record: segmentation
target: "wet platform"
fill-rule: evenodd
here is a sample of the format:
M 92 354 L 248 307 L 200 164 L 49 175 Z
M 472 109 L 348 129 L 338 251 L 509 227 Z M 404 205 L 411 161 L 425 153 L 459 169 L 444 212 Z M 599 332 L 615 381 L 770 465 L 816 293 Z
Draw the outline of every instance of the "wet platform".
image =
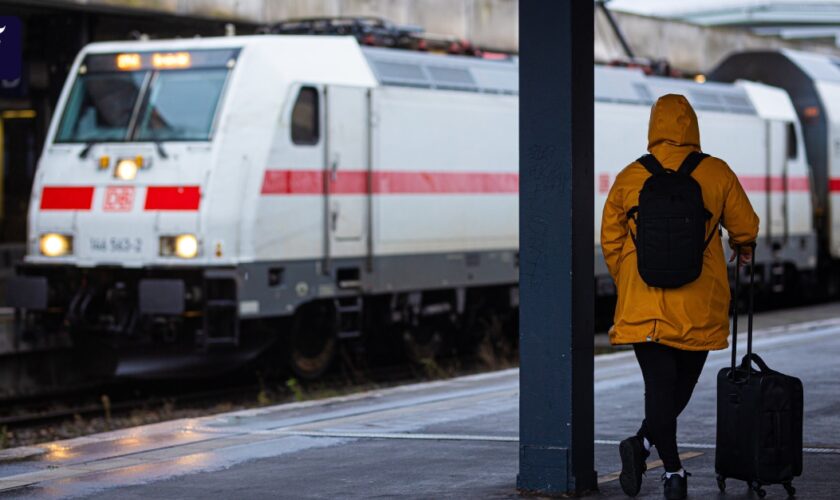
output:
M 360 498 L 381 497 L 448 498 L 516 498 L 515 482 L 518 457 L 518 370 L 508 370 L 460 378 L 412 385 L 323 400 L 289 404 L 145 426 L 27 448 L 0 451 L 0 497 L 7 498 L 271 498 Z M 794 483 L 801 499 L 835 499 L 840 488 L 840 362 L 840 307 L 833 305 L 767 314 L 758 317 L 755 348 L 773 368 L 802 377 L 805 387 L 805 473 Z M 624 351 L 595 358 L 596 460 L 600 490 L 594 497 L 623 498 L 617 479 L 619 465 L 617 442 L 635 431 L 642 416 L 642 380 L 632 352 Z M 679 438 L 685 466 L 690 472 L 690 498 L 756 498 L 741 482 L 731 481 L 726 495 L 719 495 L 714 477 L 715 373 L 729 362 L 729 351 L 712 352 L 695 395 L 680 422 Z M 653 455 L 640 498 L 661 498 L 660 476 L 662 468 Z M 785 498 L 782 486 L 768 487 L 768 498 Z

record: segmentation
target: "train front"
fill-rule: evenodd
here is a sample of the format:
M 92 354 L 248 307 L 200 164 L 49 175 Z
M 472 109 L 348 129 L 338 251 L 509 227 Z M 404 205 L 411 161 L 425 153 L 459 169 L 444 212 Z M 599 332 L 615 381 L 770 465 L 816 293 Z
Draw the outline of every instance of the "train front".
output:
M 18 334 L 25 336 L 69 335 L 75 347 L 97 361 L 92 369 L 104 375 L 114 371 L 120 351 L 129 346 L 133 352 L 152 351 L 191 352 L 211 345 L 236 345 L 235 278 L 221 270 L 214 274 L 207 271 L 207 262 L 224 260 L 224 239 L 208 240 L 207 190 L 217 158 L 218 124 L 240 49 L 226 46 L 184 50 L 148 41 L 89 46 L 79 57 L 59 101 L 40 162 L 30 201 L 27 256 L 9 286 L 8 305 L 16 308 Z

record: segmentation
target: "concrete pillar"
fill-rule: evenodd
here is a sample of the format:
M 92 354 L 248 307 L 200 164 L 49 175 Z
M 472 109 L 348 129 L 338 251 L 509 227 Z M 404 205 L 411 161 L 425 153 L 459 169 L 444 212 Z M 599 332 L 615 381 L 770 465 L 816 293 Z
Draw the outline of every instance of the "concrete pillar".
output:
M 594 464 L 593 331 L 593 226 L 594 184 L 593 163 L 594 96 L 593 83 L 593 3 L 587 0 L 521 0 L 519 5 L 520 71 L 520 457 L 517 485 L 520 490 L 545 494 L 580 494 L 598 488 Z

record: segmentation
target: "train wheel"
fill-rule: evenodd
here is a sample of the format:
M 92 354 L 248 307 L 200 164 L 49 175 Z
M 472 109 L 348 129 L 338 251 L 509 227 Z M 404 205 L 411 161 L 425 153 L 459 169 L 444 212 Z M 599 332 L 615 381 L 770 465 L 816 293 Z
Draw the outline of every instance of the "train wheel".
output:
M 303 306 L 299 309 L 294 318 L 289 338 L 289 365 L 295 375 L 305 380 L 317 379 L 327 371 L 334 363 L 338 349 L 336 334 L 338 327 L 338 321 L 336 312 L 332 303 L 325 301 L 318 301 Z

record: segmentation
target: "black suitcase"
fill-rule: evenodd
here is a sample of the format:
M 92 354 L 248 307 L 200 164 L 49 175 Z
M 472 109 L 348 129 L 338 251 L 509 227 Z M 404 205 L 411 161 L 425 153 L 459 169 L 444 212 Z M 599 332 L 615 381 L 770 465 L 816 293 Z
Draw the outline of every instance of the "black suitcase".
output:
M 715 465 L 719 489 L 724 492 L 727 478 L 742 480 L 762 498 L 766 495 L 763 485 L 782 484 L 790 497 L 796 493 L 791 481 L 802 473 L 803 388 L 800 379 L 771 370 L 758 355 L 752 352 L 752 322 L 755 248 L 750 266 L 750 288 L 748 296 L 748 338 L 747 353 L 736 367 L 737 337 L 737 306 L 733 314 L 732 355 L 731 366 L 719 370 L 717 381 L 717 427 Z M 737 304 L 740 275 L 740 258 L 737 258 L 735 283 L 735 299 Z

